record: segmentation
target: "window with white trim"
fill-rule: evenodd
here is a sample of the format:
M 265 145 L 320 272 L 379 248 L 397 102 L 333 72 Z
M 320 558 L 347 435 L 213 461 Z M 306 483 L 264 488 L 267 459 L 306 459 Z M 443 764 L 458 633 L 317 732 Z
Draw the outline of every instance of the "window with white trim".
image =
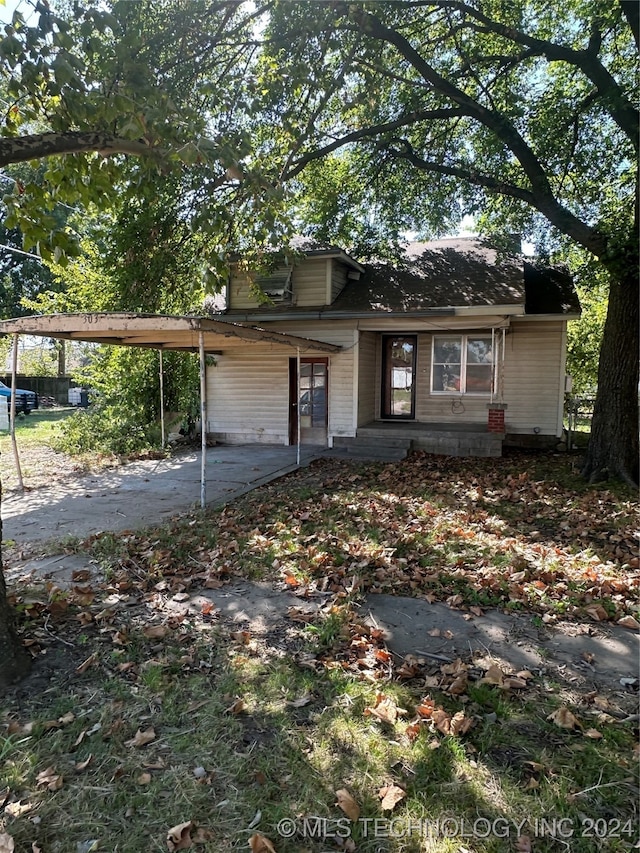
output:
M 492 336 L 472 335 L 437 335 L 433 337 L 431 383 L 431 391 L 435 394 L 490 394 L 492 390 L 494 363 Z

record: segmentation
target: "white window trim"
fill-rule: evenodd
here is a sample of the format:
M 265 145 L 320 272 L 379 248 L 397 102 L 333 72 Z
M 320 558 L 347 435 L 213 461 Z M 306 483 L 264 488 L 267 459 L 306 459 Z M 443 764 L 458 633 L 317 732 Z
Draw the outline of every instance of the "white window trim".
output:
M 464 334 L 449 333 L 451 334 L 432 335 L 430 383 L 430 394 L 437 396 L 460 396 L 490 398 L 494 393 L 496 364 L 495 351 L 495 343 L 492 347 L 492 360 L 486 364 L 491 364 L 491 390 L 466 392 L 467 366 L 467 343 L 469 339 L 475 340 L 484 338 L 489 339 L 493 337 L 489 335 L 480 333 Z M 460 366 L 461 378 L 461 385 L 464 381 L 465 388 L 458 390 L 434 390 L 435 345 L 437 340 L 444 338 L 459 338 L 461 343 L 461 362 Z

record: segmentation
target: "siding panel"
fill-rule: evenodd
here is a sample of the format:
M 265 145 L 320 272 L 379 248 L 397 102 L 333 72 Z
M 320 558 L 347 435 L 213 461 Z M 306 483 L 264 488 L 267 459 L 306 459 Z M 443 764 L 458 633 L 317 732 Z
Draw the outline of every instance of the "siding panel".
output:
M 508 408 L 505 414 L 506 431 L 517 433 L 533 433 L 536 426 L 542 435 L 560 435 L 558 420 L 559 406 L 564 393 L 563 356 L 563 334 L 565 321 L 519 321 L 513 323 L 512 330 L 506 337 L 504 392 Z
M 207 370 L 207 432 L 221 440 L 231 443 L 250 442 L 288 444 L 289 359 L 297 356 L 294 348 L 273 344 L 256 344 L 229 350 L 217 358 L 217 365 Z M 355 434 L 354 389 L 354 363 L 353 330 L 350 325 L 337 322 L 316 325 L 313 330 L 292 322 L 279 322 L 268 326 L 276 330 L 314 338 L 343 346 L 345 351 L 329 355 L 328 435 L 349 436 Z M 300 351 L 302 357 L 324 354 Z
M 327 293 L 327 265 L 331 261 L 326 259 L 306 259 L 293 269 L 292 279 L 293 301 L 297 306 L 310 307 L 325 305 Z M 259 307 L 258 301 L 250 292 L 251 281 L 248 275 L 235 273 L 231 276 L 230 287 L 230 310 L 251 310 Z

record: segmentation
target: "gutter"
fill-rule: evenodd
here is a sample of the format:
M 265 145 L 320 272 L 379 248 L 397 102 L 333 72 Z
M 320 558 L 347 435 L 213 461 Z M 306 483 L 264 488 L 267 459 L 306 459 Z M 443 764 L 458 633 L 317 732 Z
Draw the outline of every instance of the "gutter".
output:
M 250 322 L 254 323 L 275 322 L 283 320 L 349 320 L 399 318 L 406 319 L 437 317 L 451 317 L 456 316 L 456 311 L 452 308 L 432 309 L 425 311 L 373 311 L 363 312 L 329 311 L 291 312 L 270 315 L 263 314 L 231 312 L 211 316 L 213 320 L 215 316 L 224 317 L 229 322 Z

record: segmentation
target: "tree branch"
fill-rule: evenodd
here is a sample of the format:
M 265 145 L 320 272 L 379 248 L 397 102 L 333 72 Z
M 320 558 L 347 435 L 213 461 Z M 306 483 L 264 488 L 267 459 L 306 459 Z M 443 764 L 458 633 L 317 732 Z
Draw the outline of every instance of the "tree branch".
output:
M 483 24 L 491 31 L 515 43 L 531 48 L 551 61 L 560 61 L 576 66 L 594 83 L 612 118 L 638 150 L 639 122 L 639 113 L 627 98 L 615 79 L 597 56 L 600 43 L 599 33 L 595 30 L 591 35 L 588 48 L 581 51 L 531 36 L 512 27 L 499 23 L 466 3 L 458 0 L 438 0 L 437 5 L 442 8 L 453 9 L 468 15 Z
M 586 224 L 559 203 L 552 190 L 545 170 L 535 154 L 512 123 L 502 113 L 488 109 L 442 76 L 422 57 L 401 33 L 384 25 L 380 19 L 358 7 L 350 7 L 350 18 L 370 36 L 394 46 L 398 51 L 437 92 L 455 103 L 468 115 L 483 125 L 497 137 L 519 162 L 530 184 L 531 199 L 530 204 L 546 216 L 549 221 L 577 242 L 600 258 L 606 250 L 606 242 L 597 229 Z M 466 6 L 443 0 L 442 6 Z
M 15 137 L 0 138 L 0 168 L 11 164 L 40 158 L 67 154 L 97 152 L 107 156 L 118 154 L 127 154 L 138 157 L 156 157 L 166 153 L 141 141 L 122 138 L 110 133 L 101 131 L 69 131 L 65 132 L 53 132 Z
M 521 200 L 530 205 L 536 206 L 532 191 L 499 180 L 489 175 L 467 168 L 443 164 L 423 159 L 414 150 L 407 140 L 399 139 L 394 141 L 402 148 L 385 147 L 386 152 L 398 158 L 407 160 L 413 166 L 419 170 L 459 178 L 475 185 L 484 187 L 494 193 L 504 195 Z
M 285 181 L 291 179 L 297 175 L 311 162 L 322 158 L 347 144 L 396 130 L 424 120 L 458 118 L 469 114 L 462 108 L 442 108 L 440 109 L 416 111 L 404 115 L 395 121 L 371 126 L 357 130 L 345 135 L 322 147 L 308 153 L 299 158 L 290 168 L 281 174 L 281 180 Z

